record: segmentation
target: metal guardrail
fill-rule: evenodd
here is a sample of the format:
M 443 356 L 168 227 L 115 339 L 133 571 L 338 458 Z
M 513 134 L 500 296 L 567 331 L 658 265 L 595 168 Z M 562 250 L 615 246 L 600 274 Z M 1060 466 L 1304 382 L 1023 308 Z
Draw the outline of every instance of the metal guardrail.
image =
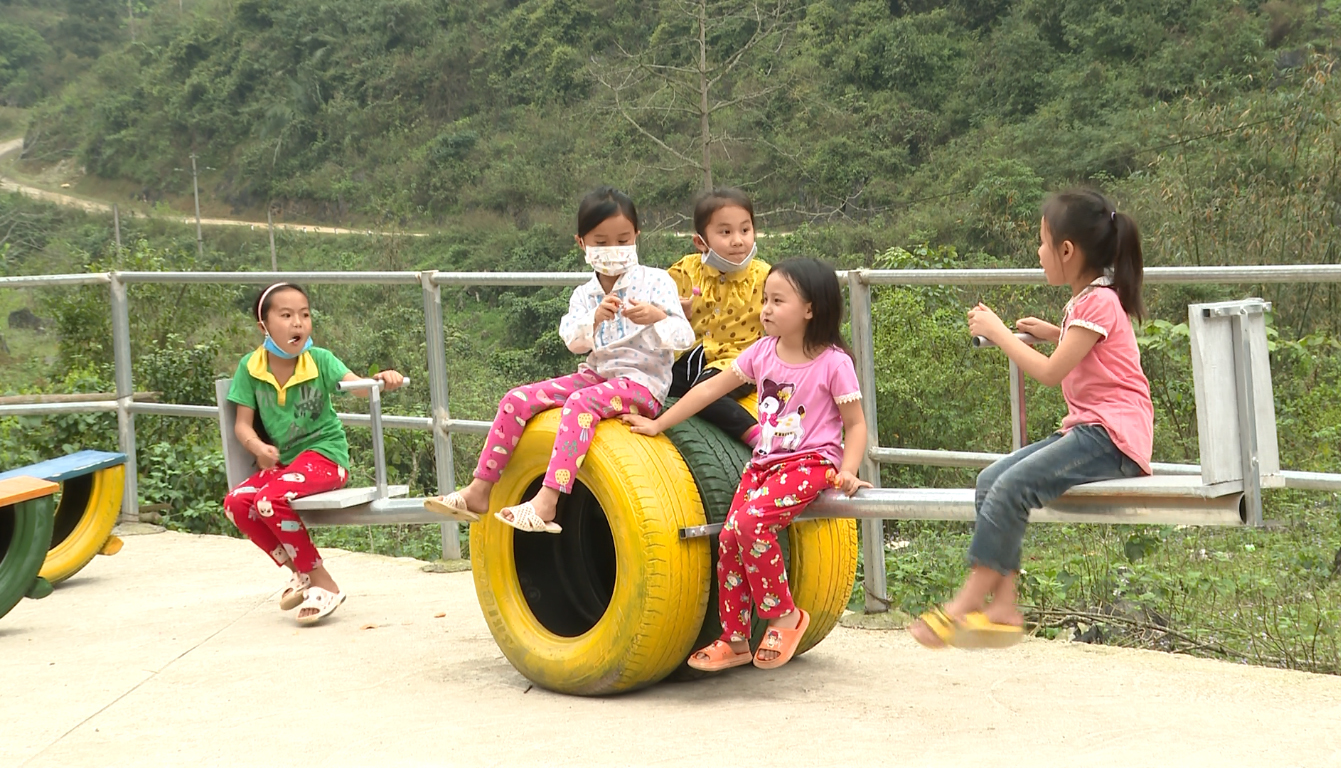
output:
M 451 438 L 453 434 L 486 434 L 489 422 L 451 419 L 443 332 L 441 290 L 443 286 L 500 287 L 572 287 L 590 280 L 590 273 L 513 272 L 124 272 L 0 277 L 0 289 L 108 285 L 111 299 L 116 401 L 0 406 L 0 417 L 67 413 L 116 412 L 119 442 L 128 459 L 122 515 L 133 516 L 138 505 L 134 418 L 137 414 L 217 419 L 216 407 L 133 402 L 128 286 L 134 284 L 231 284 L 264 285 L 279 281 L 319 284 L 419 286 L 423 295 L 431 417 L 385 416 L 382 421 L 385 427 L 429 430 L 433 432 L 438 487 L 455 488 Z M 1042 269 L 912 269 L 838 271 L 848 285 L 852 343 L 868 429 L 868 451 L 860 474 L 878 486 L 880 464 L 897 463 L 952 467 L 982 467 L 999 458 L 999 454 L 890 448 L 878 446 L 871 290 L 872 286 L 998 285 L 1044 285 Z M 1341 283 L 1341 264 L 1217 267 L 1150 267 L 1143 272 L 1148 284 L 1217 284 L 1228 285 L 1312 282 Z M 1287 487 L 1331 491 L 1341 490 L 1341 475 L 1283 471 Z M 862 519 L 864 561 L 884 563 L 882 520 Z M 887 595 L 884 568 L 866 568 L 866 610 L 885 611 Z M 443 557 L 459 557 L 458 529 L 455 523 L 442 524 Z M 1023 387 L 1012 396 L 1013 431 L 1021 436 Z M 1157 473 L 1196 474 L 1195 465 L 1155 465 Z M 346 425 L 371 426 L 367 414 L 339 414 Z

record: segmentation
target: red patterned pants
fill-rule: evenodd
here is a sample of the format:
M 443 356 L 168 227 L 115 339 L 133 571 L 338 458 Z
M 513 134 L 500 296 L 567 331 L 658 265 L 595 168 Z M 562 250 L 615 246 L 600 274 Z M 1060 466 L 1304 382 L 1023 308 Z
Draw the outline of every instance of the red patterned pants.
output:
M 719 615 L 723 628 L 722 639 L 728 643 L 750 639 L 750 615 L 752 606 L 761 618 L 771 619 L 786 615 L 794 606 L 787 579 L 783 554 L 778 542 L 779 533 L 825 489 L 836 472 L 832 463 L 816 454 L 804 454 L 760 468 L 752 464 L 746 467 L 721 534 L 717 574 L 719 583 Z
M 227 518 L 249 539 L 264 551 L 279 565 L 292 564 L 297 572 L 306 573 L 321 565 L 321 558 L 300 518 L 292 509 L 290 502 L 294 499 L 344 487 L 348 479 L 347 471 L 328 458 L 314 451 L 303 451 L 288 466 L 278 465 L 257 473 L 232 490 L 223 501 Z

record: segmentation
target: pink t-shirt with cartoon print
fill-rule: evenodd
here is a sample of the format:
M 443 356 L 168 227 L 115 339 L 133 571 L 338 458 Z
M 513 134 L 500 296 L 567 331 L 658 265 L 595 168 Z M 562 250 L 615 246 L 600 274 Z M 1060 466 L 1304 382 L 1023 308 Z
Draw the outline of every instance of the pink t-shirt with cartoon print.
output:
M 1139 351 L 1131 321 L 1122 306 L 1118 295 L 1105 278 L 1100 278 L 1071 300 L 1066 307 L 1061 328 L 1063 339 L 1069 328 L 1082 327 L 1098 333 L 1101 337 L 1091 350 L 1062 381 L 1062 389 L 1069 411 L 1062 423 L 1062 432 L 1083 424 L 1097 424 L 1103 426 L 1116 447 L 1140 466 L 1144 473 L 1151 474 L 1150 462 L 1153 438 L 1153 409 L 1148 381 L 1142 370 Z
M 859 400 L 861 395 L 853 361 L 843 350 L 830 347 L 807 363 L 796 365 L 783 362 L 776 353 L 777 337 L 766 336 L 748 347 L 731 365 L 736 374 L 757 387 L 761 433 L 753 458 L 754 465 L 763 466 L 802 454 L 815 453 L 832 462 L 835 468 L 841 467 L 843 452 L 843 426 L 838 404 Z

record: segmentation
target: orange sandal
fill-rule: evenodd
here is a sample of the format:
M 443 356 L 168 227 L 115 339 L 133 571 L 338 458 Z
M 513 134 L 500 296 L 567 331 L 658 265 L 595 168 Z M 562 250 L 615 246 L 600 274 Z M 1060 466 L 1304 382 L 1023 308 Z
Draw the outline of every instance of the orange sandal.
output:
M 729 644 L 719 639 L 692 654 L 687 662 L 690 667 L 704 672 L 717 672 L 751 663 L 753 656 L 749 651 L 739 653 L 735 652 Z
M 754 666 L 761 669 L 775 669 L 789 662 L 796 652 L 802 637 L 810 623 L 809 613 L 798 607 L 800 619 L 796 628 L 789 629 L 770 627 L 766 632 L 753 659 Z M 778 656 L 770 660 L 763 659 L 758 655 L 766 650 L 776 652 Z

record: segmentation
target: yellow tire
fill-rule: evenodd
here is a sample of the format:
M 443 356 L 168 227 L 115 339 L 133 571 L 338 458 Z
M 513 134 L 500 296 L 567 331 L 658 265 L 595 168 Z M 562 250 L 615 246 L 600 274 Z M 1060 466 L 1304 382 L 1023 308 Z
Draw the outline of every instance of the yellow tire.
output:
M 124 465 L 105 468 L 89 474 L 71 478 L 61 483 L 61 495 L 56 511 L 52 541 L 39 575 L 53 583 L 68 579 L 84 567 L 107 547 L 121 508 L 124 483 Z
M 788 528 L 790 543 L 789 581 L 795 604 L 810 614 L 811 622 L 798 647 L 797 654 L 805 653 L 824 639 L 834 628 L 850 600 L 857 569 L 858 547 L 856 521 L 851 519 L 818 519 L 794 522 Z
M 707 602 L 711 557 L 706 539 L 680 542 L 679 528 L 704 523 L 702 507 L 690 472 L 668 439 L 635 436 L 619 421 L 605 420 L 596 425 L 588 453 L 569 494 L 563 498 L 557 520 L 565 529 L 562 534 L 521 533 L 491 516 L 493 512 L 531 497 L 541 484 L 555 441 L 560 413 L 552 409 L 531 420 L 491 498 L 491 515 L 471 527 L 470 549 L 477 596 L 492 635 L 510 664 L 540 687 L 569 694 L 596 695 L 630 691 L 660 681 L 683 662 L 700 630 Z

